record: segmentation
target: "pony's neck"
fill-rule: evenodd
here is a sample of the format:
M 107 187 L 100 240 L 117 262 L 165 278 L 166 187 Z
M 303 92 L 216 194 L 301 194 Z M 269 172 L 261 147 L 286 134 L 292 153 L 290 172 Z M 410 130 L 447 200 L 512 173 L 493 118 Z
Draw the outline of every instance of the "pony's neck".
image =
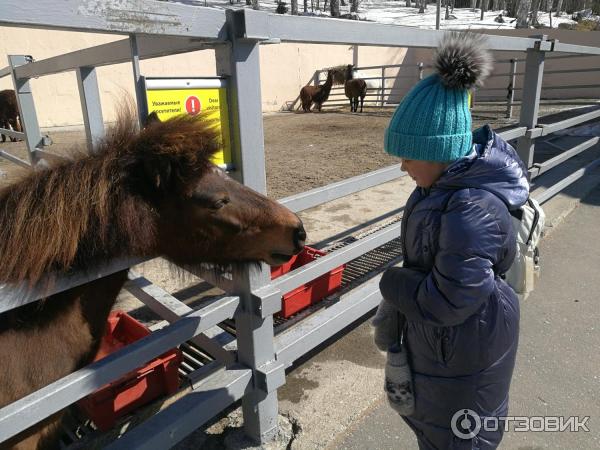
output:
M 352 80 L 354 75 L 353 74 L 353 69 L 351 66 L 347 68 L 346 80 Z
M 156 215 L 148 204 L 138 196 L 131 194 L 122 179 L 118 162 L 96 155 L 32 174 L 26 178 L 0 191 L 0 273 L 0 282 L 18 283 L 26 281 L 35 285 L 45 273 L 53 272 L 57 273 L 85 269 L 118 256 L 152 256 L 155 248 L 155 231 Z
M 75 268 L 108 260 L 120 257 L 157 257 L 156 238 L 156 214 L 150 206 L 139 198 L 130 194 L 124 193 L 114 204 L 113 208 L 109 211 L 110 219 L 97 228 L 93 225 L 88 232 L 82 236 L 76 257 Z M 98 217 L 92 217 L 89 221 L 94 221 L 99 225 Z

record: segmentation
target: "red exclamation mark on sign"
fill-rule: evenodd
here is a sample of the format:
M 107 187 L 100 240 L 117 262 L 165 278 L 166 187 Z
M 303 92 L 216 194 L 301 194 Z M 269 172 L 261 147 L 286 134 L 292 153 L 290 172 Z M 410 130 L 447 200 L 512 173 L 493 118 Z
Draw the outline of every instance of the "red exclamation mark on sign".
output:
M 201 110 L 201 104 L 199 99 L 195 96 L 189 96 L 186 101 L 185 105 L 187 113 L 190 115 L 197 115 Z

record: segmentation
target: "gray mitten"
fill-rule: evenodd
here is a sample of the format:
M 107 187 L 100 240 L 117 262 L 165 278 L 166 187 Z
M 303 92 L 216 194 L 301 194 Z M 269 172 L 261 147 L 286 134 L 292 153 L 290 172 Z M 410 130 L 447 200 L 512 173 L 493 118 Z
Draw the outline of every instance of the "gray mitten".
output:
M 406 349 L 398 344 L 391 347 L 387 353 L 387 360 L 385 368 L 385 384 L 384 388 L 387 395 L 388 402 L 392 408 L 402 416 L 411 416 L 414 412 L 415 404 L 413 387 L 411 370 L 408 361 Z
M 372 325 L 374 326 L 374 341 L 376 346 L 382 351 L 387 351 L 391 346 L 400 342 L 400 338 L 405 321 L 405 317 L 389 302 L 383 299 L 379 305 L 376 313 L 372 321 Z

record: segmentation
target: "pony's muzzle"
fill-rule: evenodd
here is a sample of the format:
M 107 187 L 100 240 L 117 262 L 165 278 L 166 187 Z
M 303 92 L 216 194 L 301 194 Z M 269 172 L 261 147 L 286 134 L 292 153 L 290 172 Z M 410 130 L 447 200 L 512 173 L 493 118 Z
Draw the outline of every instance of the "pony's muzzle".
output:
M 296 254 L 301 252 L 305 245 L 307 235 L 302 223 L 300 221 L 298 227 L 294 230 L 293 235 L 293 240 L 295 248 L 294 254 Z

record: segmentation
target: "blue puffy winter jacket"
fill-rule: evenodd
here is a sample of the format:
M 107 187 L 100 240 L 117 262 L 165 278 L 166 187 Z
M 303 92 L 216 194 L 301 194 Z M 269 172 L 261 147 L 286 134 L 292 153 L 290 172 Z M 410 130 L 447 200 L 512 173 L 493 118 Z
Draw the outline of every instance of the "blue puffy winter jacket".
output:
M 456 437 L 451 430 L 451 419 L 458 410 L 471 409 L 482 418 L 505 416 L 507 412 L 509 387 L 515 361 L 519 326 L 519 307 L 516 295 L 501 277 L 513 261 L 516 249 L 516 239 L 509 211 L 525 204 L 529 191 L 526 169 L 513 148 L 486 126 L 474 132 L 474 153 L 451 164 L 430 189 L 416 188 L 407 202 L 402 223 L 404 266 L 388 269 L 380 281 L 382 296 L 407 317 L 404 333 L 413 372 L 416 407 L 415 414 L 404 419 L 416 433 L 421 449 L 477 448 L 496 448 L 502 437 L 502 432 L 480 431 L 476 437 L 467 440 Z

